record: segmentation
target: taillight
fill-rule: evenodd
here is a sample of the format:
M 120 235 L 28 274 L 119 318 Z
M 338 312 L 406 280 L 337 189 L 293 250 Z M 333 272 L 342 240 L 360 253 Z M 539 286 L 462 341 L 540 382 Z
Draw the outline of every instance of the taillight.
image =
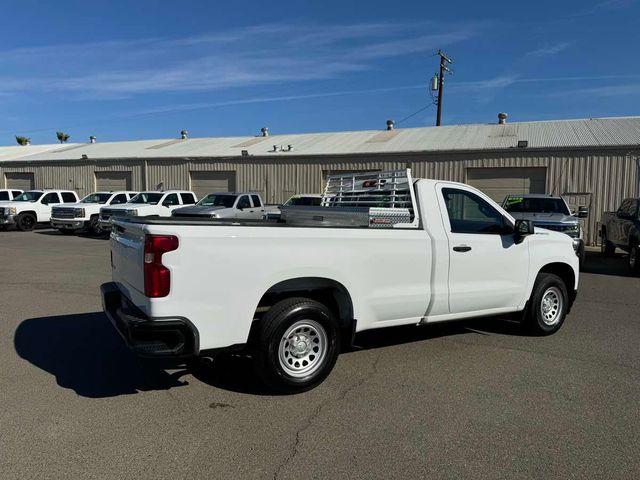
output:
M 166 297 L 170 291 L 170 271 L 162 263 L 162 255 L 177 249 L 179 244 L 178 238 L 174 236 L 154 235 L 146 235 L 144 247 L 144 276 L 145 296 L 152 298 Z

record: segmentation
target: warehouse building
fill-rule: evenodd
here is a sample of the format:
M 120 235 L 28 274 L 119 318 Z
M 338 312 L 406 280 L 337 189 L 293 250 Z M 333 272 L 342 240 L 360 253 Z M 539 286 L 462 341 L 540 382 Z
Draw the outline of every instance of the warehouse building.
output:
M 215 191 L 247 190 L 260 192 L 269 203 L 283 202 L 290 194 L 321 192 L 326 174 L 362 170 L 384 170 L 411 167 L 415 176 L 466 182 L 479 188 L 500 202 L 509 193 L 549 193 L 565 195 L 574 208 L 582 204 L 590 208 L 591 215 L 584 222 L 587 244 L 596 244 L 601 211 L 616 209 L 622 198 L 640 195 L 640 117 L 508 123 L 502 115 L 497 123 L 490 124 L 394 129 L 391 121 L 385 130 L 308 134 L 269 135 L 266 128 L 256 137 L 185 138 L 137 141 L 73 144 L 0 147 L 0 186 L 6 188 L 71 188 L 83 195 L 95 190 L 191 189 L 199 196 Z

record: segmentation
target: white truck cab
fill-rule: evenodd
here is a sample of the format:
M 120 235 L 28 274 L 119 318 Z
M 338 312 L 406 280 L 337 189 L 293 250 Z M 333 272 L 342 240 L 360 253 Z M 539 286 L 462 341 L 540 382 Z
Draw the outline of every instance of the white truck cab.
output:
M 24 192 L 16 197 L 12 201 L 2 202 L 0 209 L 0 225 L 8 226 L 15 225 L 18 230 L 23 231 L 30 231 L 39 223 L 49 223 L 51 218 L 51 213 L 53 206 L 61 204 L 78 202 L 78 196 L 76 192 L 68 190 L 30 190 Z
M 429 179 L 412 179 L 410 170 L 329 176 L 321 206 L 286 207 L 281 221 L 169 218 L 122 218 L 115 220 L 111 240 L 113 282 L 101 286 L 104 310 L 131 349 L 138 355 L 165 359 L 213 355 L 222 350 L 249 354 L 262 380 L 275 390 L 300 391 L 315 387 L 327 376 L 335 364 L 343 334 L 403 325 L 427 325 L 439 322 L 500 315 L 518 319 L 532 334 L 549 335 L 560 329 L 577 294 L 579 267 L 571 238 L 561 233 L 534 227 L 529 219 L 516 219 L 478 189 L 463 184 Z
M 88 195 L 77 203 L 67 204 L 52 207 L 51 226 L 56 229 L 65 234 L 70 234 L 82 230 L 86 230 L 95 235 L 101 235 L 103 231 L 99 224 L 99 215 L 101 207 L 125 204 L 138 193 L 137 192 L 127 191 L 114 191 L 108 192 L 95 192 Z
M 24 192 L 22 190 L 12 189 L 0 189 L 0 202 L 4 202 L 12 200 Z
M 136 216 L 144 217 L 151 216 L 169 217 L 175 209 L 185 206 L 196 204 L 197 199 L 194 193 L 189 191 L 175 190 L 167 191 L 144 191 L 137 194 L 126 203 L 120 205 L 104 207 L 100 208 L 99 225 L 102 230 L 110 230 L 112 219 L 117 217 Z
M 224 218 L 247 219 L 262 219 L 268 210 L 276 208 L 275 206 L 265 206 L 260 194 L 253 192 L 226 192 L 224 193 L 212 193 L 207 195 L 203 198 L 195 205 L 176 209 L 172 212 L 172 216 L 179 217 Z

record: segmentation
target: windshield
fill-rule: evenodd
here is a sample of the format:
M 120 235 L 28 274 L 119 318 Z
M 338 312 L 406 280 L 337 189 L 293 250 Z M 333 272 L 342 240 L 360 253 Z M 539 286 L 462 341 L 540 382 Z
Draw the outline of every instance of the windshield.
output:
M 566 204 L 562 199 L 556 198 L 542 198 L 538 197 L 534 198 L 520 197 L 514 196 L 512 197 L 507 197 L 504 203 L 504 208 L 511 213 L 560 213 L 566 215 L 570 215 Z
M 230 208 L 233 206 L 237 196 L 233 195 L 210 194 L 205 197 L 199 201 L 197 205 L 210 207 L 211 206 L 221 206 L 226 208 Z
M 164 194 L 156 192 L 141 192 L 132 198 L 128 203 L 141 204 L 150 204 L 155 205 L 160 201 Z
M 21 194 L 14 199 L 14 201 L 29 202 L 34 202 L 38 200 L 43 194 L 43 192 L 32 191 L 28 191 Z
M 317 206 L 321 205 L 321 197 L 291 197 L 285 204 L 285 206 Z
M 109 199 L 112 195 L 111 193 L 93 193 L 83 198 L 80 203 L 89 203 L 106 204 Z

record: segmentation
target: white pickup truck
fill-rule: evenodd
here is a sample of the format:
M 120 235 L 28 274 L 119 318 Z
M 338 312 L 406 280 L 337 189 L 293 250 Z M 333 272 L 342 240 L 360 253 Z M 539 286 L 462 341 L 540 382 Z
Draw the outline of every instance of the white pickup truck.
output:
M 18 230 L 23 231 L 30 231 L 39 223 L 49 223 L 51 218 L 52 207 L 59 204 L 68 203 L 74 203 L 78 202 L 78 197 L 75 191 L 61 190 L 32 190 L 23 192 L 11 201 L 0 203 L 0 225 L 8 226 L 15 225 Z
M 146 217 L 151 216 L 169 217 L 175 209 L 188 205 L 194 205 L 197 201 L 195 194 L 189 191 L 174 190 L 162 191 L 164 192 L 152 191 L 146 191 L 138 193 L 126 203 L 121 205 L 104 207 L 100 208 L 99 227 L 103 230 L 107 231 L 111 230 L 112 220 L 119 217 L 136 216 Z
M 10 189 L 0 189 L 0 202 L 10 201 L 12 200 L 24 192 L 22 190 Z
M 259 193 L 239 192 L 229 192 L 227 193 L 216 193 L 208 194 L 195 205 L 176 209 L 172 213 L 172 217 L 209 218 L 217 218 L 254 219 L 262 219 L 267 212 L 278 208 L 274 206 L 265 206 Z
M 104 310 L 131 349 L 140 356 L 163 358 L 211 356 L 220 351 L 248 352 L 264 382 L 273 389 L 298 392 L 318 385 L 333 369 L 343 334 L 401 325 L 420 325 L 476 317 L 506 315 L 518 317 L 534 334 L 547 335 L 559 330 L 576 297 L 579 276 L 578 259 L 568 235 L 533 227 L 529 220 L 516 220 L 483 193 L 467 185 L 437 180 L 412 179 L 409 170 L 329 177 L 322 207 L 290 207 L 284 224 L 261 221 L 194 219 L 116 219 L 111 236 L 113 282 L 101 286 Z
M 94 235 L 101 235 L 103 231 L 99 224 L 99 217 L 100 209 L 104 206 L 112 206 L 126 203 L 137 194 L 136 192 L 124 191 L 117 191 L 113 192 L 95 192 L 88 195 L 77 203 L 52 207 L 51 226 L 64 234 L 71 234 L 81 230 L 85 230 Z

